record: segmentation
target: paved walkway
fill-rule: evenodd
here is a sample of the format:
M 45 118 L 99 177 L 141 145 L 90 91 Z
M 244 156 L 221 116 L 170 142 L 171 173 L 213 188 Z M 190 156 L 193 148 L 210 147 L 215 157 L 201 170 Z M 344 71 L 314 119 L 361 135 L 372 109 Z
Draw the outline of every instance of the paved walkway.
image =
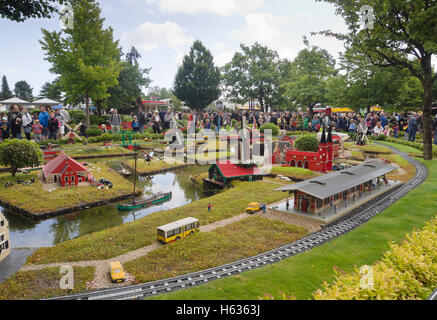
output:
M 10 255 L 0 262 L 0 283 L 7 279 L 10 276 L 16 272 L 23 266 L 27 259 L 36 249 L 11 249 Z

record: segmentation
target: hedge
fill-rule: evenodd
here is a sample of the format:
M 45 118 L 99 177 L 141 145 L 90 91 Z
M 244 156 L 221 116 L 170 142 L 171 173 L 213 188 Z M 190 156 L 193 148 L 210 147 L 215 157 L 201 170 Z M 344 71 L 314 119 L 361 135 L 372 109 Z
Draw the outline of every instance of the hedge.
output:
M 424 147 L 423 148 L 423 143 L 418 142 L 414 142 L 408 141 L 404 139 L 400 139 L 389 137 L 385 137 L 384 141 L 396 143 L 406 145 L 420 150 L 423 151 Z M 433 145 L 432 146 L 433 150 L 433 154 L 436 158 L 437 156 L 437 146 Z M 371 137 L 372 140 L 382 140 L 377 138 L 379 137 Z
M 272 135 L 274 136 L 278 136 L 280 131 L 280 128 L 277 126 L 271 123 L 269 123 L 262 125 L 260 128 L 260 132 L 263 133 L 264 133 L 265 130 L 272 130 Z
M 337 274 L 335 283 L 330 285 L 325 282 L 322 290 L 319 290 L 314 293 L 315 300 L 408 300 L 427 299 L 435 288 L 437 283 L 437 218 L 433 218 L 421 231 L 414 232 L 406 237 L 405 241 L 399 245 L 392 243 L 389 251 L 385 253 L 381 261 L 377 262 L 373 266 L 373 283 L 365 280 L 368 278 L 361 275 L 360 270 L 356 269 L 354 273 L 342 275 Z

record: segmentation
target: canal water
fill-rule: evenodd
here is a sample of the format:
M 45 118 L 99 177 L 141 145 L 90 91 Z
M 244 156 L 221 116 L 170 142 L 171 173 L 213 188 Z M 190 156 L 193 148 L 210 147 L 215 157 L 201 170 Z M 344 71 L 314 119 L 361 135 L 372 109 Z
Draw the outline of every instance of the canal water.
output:
M 11 243 L 11 248 L 32 248 L 52 246 L 74 238 L 137 220 L 158 211 L 180 207 L 208 196 L 200 188 L 196 187 L 190 179 L 191 176 L 199 174 L 206 171 L 208 167 L 202 166 L 193 166 L 177 172 L 171 172 L 150 177 L 138 177 L 137 184 L 137 190 L 143 189 L 144 194 L 148 195 L 160 192 L 165 192 L 172 191 L 172 199 L 161 205 L 143 209 L 135 212 L 122 212 L 113 206 L 104 206 L 65 215 L 42 221 L 34 221 L 6 211 L 4 213 L 9 222 Z M 115 169 L 120 168 L 120 162 L 112 161 L 108 163 Z M 133 177 L 129 179 L 133 182 Z

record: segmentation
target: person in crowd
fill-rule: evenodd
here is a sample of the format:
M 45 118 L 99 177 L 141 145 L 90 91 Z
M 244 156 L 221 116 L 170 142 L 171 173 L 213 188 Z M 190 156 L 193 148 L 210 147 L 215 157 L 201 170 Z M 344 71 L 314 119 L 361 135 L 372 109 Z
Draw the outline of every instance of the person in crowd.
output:
M 13 139 L 22 139 L 21 133 L 22 131 L 22 115 L 17 105 L 15 105 L 12 110 L 9 114 L 8 116 L 8 120 L 10 124 L 11 135 Z
M 144 110 L 144 107 L 140 107 L 139 110 L 138 115 L 137 113 L 137 118 L 139 126 L 139 130 L 141 133 L 142 135 L 144 132 L 144 128 L 147 122 L 147 118 L 146 114 Z
M 23 130 L 25 134 L 28 141 L 32 140 L 31 139 L 31 135 L 33 122 L 33 119 L 29 112 L 26 108 L 23 109 L 22 120 L 22 124 Z
M 164 128 L 165 130 L 170 129 L 170 124 L 172 119 L 172 115 L 170 111 L 171 110 L 168 110 L 165 115 L 164 118 Z
M 378 122 L 376 126 L 374 127 L 373 131 L 373 135 L 376 136 L 383 135 L 384 133 L 384 128 L 382 126 L 381 122 Z
M 134 133 L 141 132 L 141 127 L 138 119 L 137 116 L 133 116 L 132 127 Z
M 121 131 L 121 127 L 122 121 L 121 117 L 118 113 L 117 109 L 111 109 L 111 113 L 110 120 L 111 129 L 112 133 L 116 133 Z
M 43 140 L 47 140 L 48 138 L 48 122 L 50 117 L 48 111 L 47 113 L 47 109 L 45 107 L 41 107 L 41 111 L 38 117 L 38 119 L 43 128 Z
M 314 115 L 311 125 L 312 131 L 314 132 L 318 132 L 320 130 L 320 126 L 321 124 L 319 119 L 317 115 Z
M 160 134 L 161 132 L 161 119 L 159 115 L 158 111 L 156 111 L 152 119 L 152 127 L 154 131 L 154 134 Z
M 102 124 L 101 127 L 102 134 L 109 133 L 109 132 L 105 124 Z
M 65 134 L 65 123 L 64 125 L 65 120 L 63 115 L 62 114 L 60 109 L 56 109 L 55 112 L 55 116 L 56 118 L 59 122 L 58 139 L 61 140 Z
M 0 130 L 2 142 L 3 141 L 10 138 L 10 124 L 7 116 L 3 116 L 0 121 Z
M 388 137 L 392 136 L 391 135 L 391 130 L 389 126 L 390 125 L 386 125 L 384 129 L 384 135 Z
M 79 136 L 84 137 L 87 139 L 88 139 L 88 136 L 86 131 L 87 129 L 86 123 L 85 125 L 84 121 L 80 127 L 80 129 Z M 107 133 L 106 125 L 105 128 L 105 129 Z
M 409 131 L 409 136 L 408 140 L 412 142 L 415 142 L 416 136 L 418 130 L 418 126 L 417 117 L 416 113 L 413 113 L 408 123 Z
M 50 116 L 48 123 L 48 138 L 50 139 L 57 140 L 58 138 L 58 134 L 60 126 L 60 122 L 59 121 L 55 116 L 55 112 L 51 111 L 49 116 Z
M 349 133 L 355 133 L 357 128 L 356 129 L 356 125 L 355 120 L 352 119 L 350 122 L 348 130 Z
M 40 123 L 38 119 L 37 118 L 34 122 L 33 126 L 32 124 L 32 129 L 34 136 L 34 141 L 37 143 L 41 143 L 43 140 L 43 127 Z

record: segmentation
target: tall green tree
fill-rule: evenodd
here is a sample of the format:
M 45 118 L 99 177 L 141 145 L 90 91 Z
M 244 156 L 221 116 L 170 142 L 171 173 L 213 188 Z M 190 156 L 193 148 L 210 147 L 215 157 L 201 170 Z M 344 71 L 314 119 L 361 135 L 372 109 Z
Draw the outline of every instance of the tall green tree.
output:
M 223 83 L 229 94 L 230 100 L 236 103 L 244 104 L 249 101 L 258 101 L 263 110 L 267 111 L 269 107 L 278 107 L 282 102 L 281 88 L 280 84 L 282 80 L 282 70 L 284 66 L 277 52 L 256 42 L 251 47 L 240 44 L 241 52 L 236 52 L 231 62 L 230 62 L 223 67 Z
M 174 93 L 177 98 L 184 102 L 189 106 L 199 111 L 205 109 L 209 104 L 218 99 L 221 93 L 220 87 L 220 79 L 221 77 L 219 68 L 214 65 L 213 57 L 210 51 L 203 45 L 201 41 L 195 41 L 191 49 L 189 54 L 184 57 L 182 66 L 179 69 L 176 75 L 174 83 Z
M 148 76 L 151 69 L 141 69 L 138 64 L 131 64 L 128 62 L 123 62 L 121 71 L 118 78 L 118 85 L 109 89 L 110 97 L 106 99 L 105 104 L 110 108 L 117 108 L 122 113 L 132 113 L 137 106 L 137 101 L 140 101 L 142 96 L 142 90 L 148 87 L 152 81 Z
M 12 91 L 10 90 L 8 82 L 6 76 L 2 76 L 2 81 L 0 95 L 0 101 L 9 99 L 13 97 Z
M 58 101 L 62 101 L 62 87 L 60 84 L 58 79 L 57 79 L 52 82 L 46 82 L 42 87 L 39 94 L 40 98 L 46 98 Z
M 437 76 L 432 67 L 432 58 L 437 52 L 437 2 L 433 0 L 417 0 L 413 1 L 397 0 L 369 0 L 365 2 L 349 0 L 317 0 L 332 3 L 336 8 L 336 13 L 344 18 L 349 30 L 347 34 L 335 33 L 329 30 L 319 33 L 334 37 L 345 42 L 345 46 L 358 54 L 365 54 L 374 66 L 383 67 L 395 67 L 408 70 L 410 74 L 420 81 L 424 90 L 422 105 L 423 117 L 422 121 L 424 133 L 424 159 L 432 160 L 432 88 Z M 368 6 L 373 10 L 365 10 L 364 4 Z
M 65 0 L 0 0 L 0 16 L 7 19 L 18 22 L 22 22 L 30 18 L 49 18 L 53 17 L 53 14 L 59 12 L 57 4 L 64 4 L 70 2 Z
M 15 84 L 14 91 L 15 96 L 21 99 L 31 102 L 33 99 L 33 90 L 29 84 L 25 81 L 20 81 Z
M 46 55 L 46 60 L 52 64 L 51 72 L 59 74 L 59 82 L 68 97 L 78 97 L 85 94 L 86 108 L 86 121 L 89 127 L 90 121 L 90 98 L 95 102 L 105 100 L 109 95 L 108 90 L 118 84 L 117 79 L 121 69 L 119 42 L 113 40 L 113 31 L 111 27 L 104 29 L 103 25 L 104 19 L 100 17 L 101 11 L 97 2 L 93 0 L 78 0 L 73 4 L 74 18 L 74 29 L 67 28 L 59 32 L 50 32 L 43 29 L 43 38 L 40 42 Z
M 310 46 L 308 40 L 304 38 L 306 48 L 300 51 L 297 57 L 292 63 L 291 69 L 282 85 L 284 89 L 283 95 L 287 100 L 308 108 L 311 117 L 312 118 L 314 106 L 319 103 L 326 103 L 327 99 L 327 83 L 329 79 L 337 74 L 336 63 L 332 56 L 325 50 L 314 46 Z

